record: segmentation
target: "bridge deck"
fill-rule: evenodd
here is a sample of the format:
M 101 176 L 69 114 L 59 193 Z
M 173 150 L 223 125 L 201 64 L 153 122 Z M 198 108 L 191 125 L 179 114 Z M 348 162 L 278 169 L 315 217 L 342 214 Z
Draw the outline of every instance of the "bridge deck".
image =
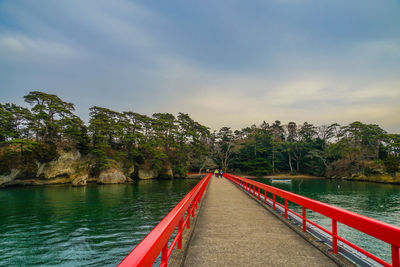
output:
M 188 247 L 184 266 L 312 266 L 336 266 L 336 264 L 279 220 L 242 192 L 235 186 L 225 179 L 212 177 L 202 204 L 202 208 L 197 220 L 192 239 Z

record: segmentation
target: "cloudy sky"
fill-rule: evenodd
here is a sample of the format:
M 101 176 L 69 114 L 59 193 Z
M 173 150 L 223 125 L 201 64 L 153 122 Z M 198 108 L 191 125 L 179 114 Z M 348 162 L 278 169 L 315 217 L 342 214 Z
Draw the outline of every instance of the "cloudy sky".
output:
M 214 129 L 224 125 L 238 128 L 278 119 L 285 123 L 290 121 L 326 124 L 337 122 L 345 124 L 358 120 L 368 123 L 377 123 L 390 132 L 400 132 L 400 0 L 224 0 L 137 1 L 129 0 L 0 0 L 0 102 L 11 102 L 23 104 L 23 97 L 31 90 L 41 90 L 59 95 L 63 99 L 76 105 L 78 115 L 87 120 L 89 107 L 95 105 L 107 107 L 118 111 L 131 110 L 150 115 L 156 112 L 187 112 L 196 120 Z

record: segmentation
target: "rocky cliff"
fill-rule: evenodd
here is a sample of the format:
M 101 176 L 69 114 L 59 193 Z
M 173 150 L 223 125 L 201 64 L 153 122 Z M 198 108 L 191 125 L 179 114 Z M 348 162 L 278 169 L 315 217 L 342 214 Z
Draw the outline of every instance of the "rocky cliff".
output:
M 169 179 L 173 179 L 173 173 L 170 164 L 165 163 L 161 170 L 151 168 L 149 164 L 144 164 L 135 168 L 135 166 L 123 167 L 118 162 L 111 167 L 102 171 L 96 176 L 91 176 L 90 171 L 93 161 L 90 156 L 82 156 L 78 150 L 65 151 L 58 151 L 59 157 L 55 160 L 45 163 L 36 162 L 37 166 L 37 170 L 36 174 L 27 176 L 22 165 L 21 168 L 14 168 L 6 173 L 0 174 L 0 186 L 17 186 L 63 184 L 70 184 L 74 186 L 84 186 L 89 182 L 95 182 L 99 184 L 116 184 L 132 182 L 135 179 L 154 179 L 158 178 Z

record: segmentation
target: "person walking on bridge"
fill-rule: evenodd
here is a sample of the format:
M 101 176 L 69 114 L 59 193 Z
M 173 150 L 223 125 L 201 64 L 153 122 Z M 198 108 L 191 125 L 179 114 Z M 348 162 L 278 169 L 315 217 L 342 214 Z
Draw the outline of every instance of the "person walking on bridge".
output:
M 222 179 L 223 176 L 223 171 L 224 170 L 220 169 L 219 174 Z
M 217 168 L 214 172 L 215 177 L 218 178 L 218 177 L 219 172 Z

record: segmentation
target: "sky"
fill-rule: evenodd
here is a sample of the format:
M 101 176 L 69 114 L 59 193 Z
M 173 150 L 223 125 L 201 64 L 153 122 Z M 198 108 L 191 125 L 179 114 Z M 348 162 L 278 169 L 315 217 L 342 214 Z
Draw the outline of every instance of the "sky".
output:
M 38 90 L 58 95 L 64 100 L 75 104 L 78 115 L 86 121 L 90 107 L 96 105 L 119 111 L 133 111 L 149 115 L 157 112 L 188 113 L 195 120 L 215 130 L 225 125 L 237 129 L 266 121 L 307 122 L 319 125 L 337 122 L 343 125 L 356 121 L 378 124 L 387 131 L 400 133 L 400 0 L 394 0 L 224 0 L 189 0 L 171 1 L 140 0 L 0 0 L 0 103 L 11 102 L 24 105 L 23 98 L 29 91 Z

